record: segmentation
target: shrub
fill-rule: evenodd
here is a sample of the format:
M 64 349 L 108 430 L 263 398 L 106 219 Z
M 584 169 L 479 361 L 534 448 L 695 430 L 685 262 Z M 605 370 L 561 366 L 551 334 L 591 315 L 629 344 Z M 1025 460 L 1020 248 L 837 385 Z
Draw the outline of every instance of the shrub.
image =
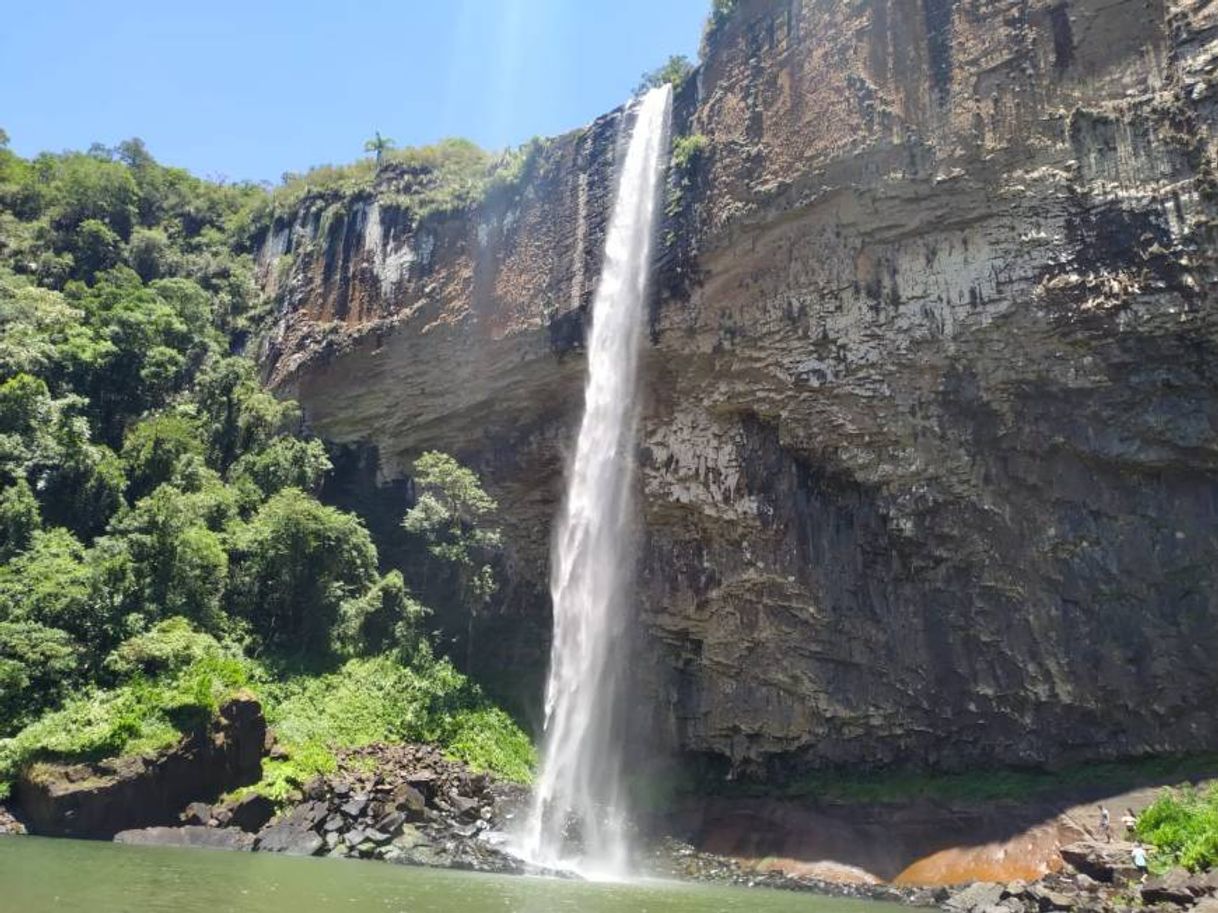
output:
M 1156 848 L 1162 856 L 1165 865 L 1178 864 L 1195 871 L 1208 869 L 1218 864 L 1218 784 L 1212 784 L 1203 792 L 1190 787 L 1167 791 L 1161 796 L 1138 817 L 1136 830 L 1139 837 Z
M 671 160 L 674 168 L 684 172 L 698 161 L 709 145 L 709 141 L 705 135 L 696 133 L 679 136 L 674 139 L 672 145 Z
M 319 675 L 303 673 L 284 675 L 281 680 L 267 683 L 262 690 L 267 717 L 289 757 L 264 765 L 264 778 L 256 790 L 280 802 L 315 774 L 332 771 L 336 765 L 335 751 L 383 741 L 434 741 L 471 766 L 524 782 L 531 778 L 536 758 L 530 739 L 505 714 L 487 705 L 478 690 L 446 660 L 434 660 L 425 646 L 417 651 L 409 665 L 392 655 L 350 660 L 334 671 Z
M 221 645 L 210 635 L 195 630 L 187 619 L 176 616 L 161 621 L 148 631 L 129 638 L 112 651 L 105 661 L 105 669 L 123 679 L 138 675 L 157 676 L 167 673 L 175 673 L 206 657 L 224 655 Z

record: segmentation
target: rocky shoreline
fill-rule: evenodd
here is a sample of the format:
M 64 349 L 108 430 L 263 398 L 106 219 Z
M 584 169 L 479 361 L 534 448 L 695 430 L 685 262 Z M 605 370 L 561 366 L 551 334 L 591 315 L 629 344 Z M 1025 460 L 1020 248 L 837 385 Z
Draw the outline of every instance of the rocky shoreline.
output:
M 336 771 L 307 782 L 296 800 L 281 808 L 260 794 L 242 790 L 216 803 L 190 802 L 173 823 L 121 830 L 113 835 L 114 842 L 137 845 L 165 845 L 359 859 L 507 874 L 567 875 L 527 865 L 506 850 L 506 835 L 528 802 L 528 788 L 469 770 L 464 764 L 445 758 L 437 747 L 418 744 L 375 744 L 341 753 Z M 1132 865 L 1132 843 L 1083 840 L 1061 847 L 1059 869 L 1034 881 L 982 882 L 940 887 L 909 886 L 882 882 L 858 870 L 823 863 L 810 869 L 817 874 L 795 874 L 733 857 L 706 852 L 673 837 L 647 841 L 638 861 L 641 872 L 652 877 L 886 901 L 959 913 L 1124 913 L 1137 909 L 1174 913 L 1218 913 L 1218 870 L 1195 875 L 1181 869 L 1146 878 Z M 28 822 L 0 804 L 0 834 L 26 834 Z M 820 877 L 839 868 L 841 877 Z

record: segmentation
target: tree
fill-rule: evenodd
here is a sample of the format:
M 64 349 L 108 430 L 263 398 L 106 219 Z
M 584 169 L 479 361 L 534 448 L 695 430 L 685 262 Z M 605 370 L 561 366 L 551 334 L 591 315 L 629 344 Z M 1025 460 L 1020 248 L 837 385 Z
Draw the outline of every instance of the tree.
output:
M 253 364 L 247 359 L 231 357 L 212 361 L 200 373 L 196 381 L 195 398 L 201 410 L 210 463 L 225 473 L 242 455 L 262 449 L 273 439 L 299 423 L 299 409 L 295 403 L 280 401 L 262 390 L 257 381 Z
M 382 137 L 378 130 L 373 137 L 364 143 L 364 150 L 368 152 L 374 152 L 377 165 L 381 163 L 384 152 L 391 150 L 396 146 L 392 139 Z
M 37 501 L 26 480 L 22 478 L 7 486 L 0 493 L 0 562 L 7 561 L 30 546 L 35 533 L 41 528 L 41 519 Z
M 483 489 L 475 473 L 445 453 L 430 451 L 419 457 L 413 466 L 417 500 L 403 518 L 402 525 L 407 531 L 422 538 L 427 544 L 428 551 L 455 571 L 464 604 L 468 611 L 466 669 L 472 659 L 475 619 L 497 589 L 491 558 L 502 542 L 499 529 L 489 525 L 498 505 Z
M 151 416 L 139 422 L 127 432 L 121 456 L 129 483 L 128 493 L 133 501 L 140 499 L 162 484 L 172 480 L 181 460 L 190 454 L 202 458 L 204 451 L 204 445 L 195 422 L 183 414 L 169 412 Z
M 169 485 L 162 485 L 113 524 L 111 532 L 130 556 L 131 570 L 140 614 L 151 620 L 179 616 L 189 619 L 205 630 L 218 631 L 223 627 L 222 603 L 228 572 L 228 557 L 219 533 L 208 525 L 211 492 L 184 493 Z
M 57 705 L 65 694 L 67 687 L 78 671 L 78 647 L 66 632 L 30 621 L 0 621 L 0 737 L 10 736 L 42 712 Z
M 96 219 L 86 219 L 77 226 L 68 237 L 67 242 L 68 251 L 72 256 L 75 269 L 75 278 L 91 281 L 96 274 L 110 269 L 119 264 L 121 257 L 122 240 L 106 223 Z
M 333 646 L 340 655 L 353 656 L 376 654 L 395 647 L 405 659 L 413 656 L 422 639 L 421 622 L 431 611 L 412 597 L 400 572 L 394 569 L 383 576 L 363 595 L 345 601 L 340 610 L 340 619 L 334 630 Z
M 673 55 L 661 66 L 644 74 L 635 89 L 635 94 L 641 94 L 650 89 L 657 88 L 665 84 L 672 84 L 674 92 L 678 90 L 694 71 L 694 65 L 683 55 Z
M 320 440 L 303 441 L 286 435 L 275 439 L 261 449 L 245 454 L 234 463 L 230 477 L 235 480 L 246 478 L 256 486 L 263 496 L 268 497 L 286 488 L 295 488 L 314 493 L 332 464 Z
M 104 577 L 99 572 L 98 555 L 87 549 L 64 528 L 34 532 L 30 546 L 0 568 L 0 620 L 35 623 L 67 632 L 96 665 L 106 652 L 125 635 L 121 597 L 123 575 L 110 568 Z
M 321 504 L 301 491 L 287 488 L 267 501 L 236 538 L 233 609 L 248 620 L 265 647 L 302 656 L 324 656 L 330 652 L 333 631 L 340 618 L 341 607 L 346 600 L 364 595 L 377 580 L 377 555 L 370 534 L 358 518 Z

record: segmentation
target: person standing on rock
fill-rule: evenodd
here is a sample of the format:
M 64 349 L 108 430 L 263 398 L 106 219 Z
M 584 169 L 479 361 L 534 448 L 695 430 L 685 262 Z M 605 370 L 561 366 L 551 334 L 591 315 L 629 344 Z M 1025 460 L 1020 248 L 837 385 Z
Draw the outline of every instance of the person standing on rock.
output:
M 1148 869 L 1147 855 L 1144 848 L 1140 842 L 1134 845 L 1132 853 L 1133 863 L 1138 870 L 1140 877 L 1140 881 L 1145 879 Z
M 1105 841 L 1110 843 L 1112 838 L 1110 818 L 1109 810 L 1102 804 L 1098 806 L 1100 814 L 1100 829 Z
M 1132 808 L 1127 808 L 1127 811 L 1121 820 L 1127 836 L 1136 832 L 1137 817 Z

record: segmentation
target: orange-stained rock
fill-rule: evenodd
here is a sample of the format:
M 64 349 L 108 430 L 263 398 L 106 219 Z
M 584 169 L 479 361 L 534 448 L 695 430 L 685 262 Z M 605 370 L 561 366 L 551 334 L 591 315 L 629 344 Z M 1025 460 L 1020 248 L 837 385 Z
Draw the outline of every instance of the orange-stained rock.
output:
M 899 885 L 920 886 L 953 885 L 974 882 L 990 882 L 1033 881 L 1062 868 L 1062 862 L 1059 853 L 1059 828 L 1054 824 L 1034 828 L 1005 841 L 980 845 L 945 849 L 918 860 L 897 875 L 893 882 Z
M 882 884 L 881 879 L 863 869 L 827 860 L 815 861 L 807 861 L 774 857 L 768 857 L 755 862 L 751 868 L 760 873 L 777 872 L 791 877 L 809 878 L 842 884 Z

